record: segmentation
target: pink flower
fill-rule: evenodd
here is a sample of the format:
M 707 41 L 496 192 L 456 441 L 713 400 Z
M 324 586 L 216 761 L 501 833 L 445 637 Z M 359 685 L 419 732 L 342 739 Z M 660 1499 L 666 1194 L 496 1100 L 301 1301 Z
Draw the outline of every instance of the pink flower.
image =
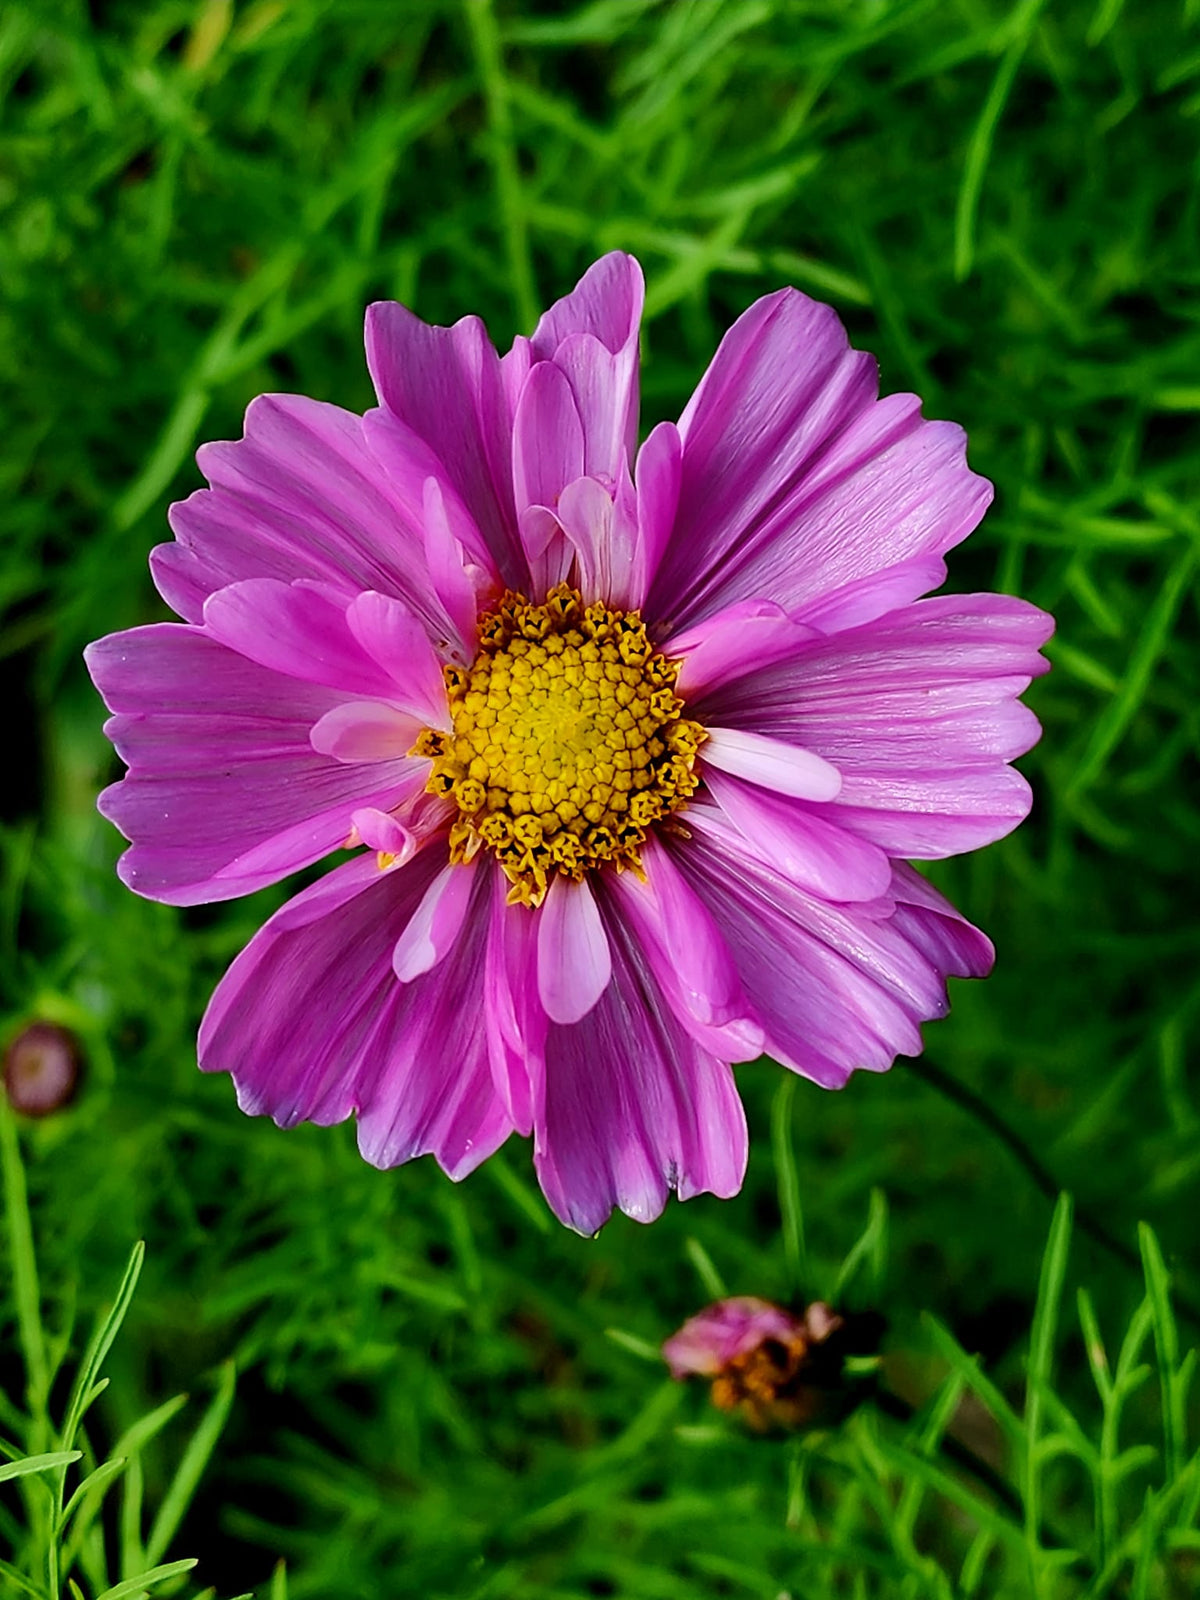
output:
M 822 1302 L 812 1302 L 800 1316 L 774 1303 L 753 1297 L 732 1297 L 711 1304 L 691 1318 L 662 1345 L 662 1353 L 676 1379 L 699 1376 L 711 1379 L 711 1399 L 720 1410 L 737 1411 L 755 1430 L 803 1428 L 828 1423 L 847 1413 L 868 1391 L 845 1371 L 845 1357 L 857 1351 L 855 1326 Z
M 1051 619 L 1023 602 L 996 594 L 919 599 L 945 578 L 944 553 L 974 529 L 992 492 L 967 466 L 961 429 L 922 419 L 915 396 L 878 397 L 875 361 L 851 349 L 833 311 L 789 289 L 760 300 L 731 329 L 683 415 L 637 445 L 640 270 L 630 256 L 607 255 L 502 358 L 476 318 L 434 329 L 392 302 L 369 308 L 366 352 L 380 405 L 362 417 L 300 396 L 263 396 L 249 407 L 242 441 L 206 445 L 197 457 L 210 485 L 171 509 L 175 539 L 151 557 L 159 592 L 185 620 L 108 636 L 87 652 L 127 774 L 100 803 L 131 843 L 119 871 L 138 893 L 181 906 L 244 895 L 346 847 L 357 853 L 270 918 L 218 986 L 200 1032 L 201 1066 L 232 1072 L 242 1108 L 286 1125 L 357 1118 L 362 1155 L 384 1168 L 429 1151 L 457 1179 L 516 1132 L 532 1136 L 539 1181 L 558 1216 L 589 1234 L 617 1207 L 643 1221 L 660 1213 L 668 1193 L 733 1195 L 743 1181 L 747 1132 L 730 1065 L 764 1053 L 829 1088 L 921 1049 L 920 1022 L 946 1012 L 946 976 L 986 974 L 992 946 L 901 858 L 940 858 L 1002 837 L 1028 812 L 1029 787 L 1009 765 L 1040 732 L 1017 697 L 1038 671 Z

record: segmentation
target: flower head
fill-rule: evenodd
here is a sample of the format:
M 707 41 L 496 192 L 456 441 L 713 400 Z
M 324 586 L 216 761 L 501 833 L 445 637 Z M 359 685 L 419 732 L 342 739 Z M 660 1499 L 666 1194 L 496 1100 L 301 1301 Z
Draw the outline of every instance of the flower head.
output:
M 764 1053 L 829 1088 L 921 1049 L 919 1024 L 946 1011 L 946 976 L 986 973 L 991 945 L 904 861 L 965 851 L 1006 834 L 1028 811 L 1029 788 L 1008 763 L 1037 739 L 1037 722 L 1016 698 L 1039 670 L 1050 619 L 1023 602 L 994 594 L 920 599 L 945 578 L 944 553 L 974 528 L 991 487 L 967 468 L 962 430 L 922 418 L 915 396 L 878 397 L 875 362 L 851 348 L 833 311 L 787 289 L 759 301 L 730 330 L 682 417 L 637 442 L 640 269 L 630 256 L 610 254 L 501 357 L 476 318 L 436 329 L 391 302 L 369 308 L 366 353 L 380 403 L 363 417 L 296 395 L 255 400 L 239 442 L 206 445 L 197 457 L 210 485 L 171 509 L 175 539 L 151 557 L 158 589 L 184 620 L 109 636 L 87 652 L 127 774 L 100 806 L 132 842 L 119 871 L 138 893 L 180 905 L 244 895 L 344 848 L 354 854 L 270 918 L 220 982 L 200 1031 L 201 1066 L 232 1073 L 243 1110 L 328 1125 L 356 1114 L 363 1156 L 385 1168 L 427 1151 L 459 1178 L 516 1132 L 531 1136 L 542 1189 L 563 1221 L 591 1233 L 615 1207 L 647 1221 L 670 1192 L 734 1194 L 745 1172 L 746 1126 L 729 1065 Z
M 698 1376 L 711 1379 L 711 1399 L 718 1409 L 739 1413 L 754 1430 L 797 1429 L 829 1423 L 848 1413 L 870 1390 L 864 1376 L 874 1377 L 874 1361 L 865 1362 L 865 1372 L 848 1370 L 847 1359 L 870 1347 L 878 1330 L 875 1316 L 846 1319 L 818 1300 L 799 1315 L 774 1303 L 753 1297 L 732 1297 L 711 1304 L 691 1318 L 663 1344 L 662 1353 L 676 1379 Z
M 3 1079 L 6 1095 L 13 1109 L 27 1116 L 37 1117 L 46 1116 L 70 1103 L 77 1089 L 81 1065 L 79 1045 L 75 1035 L 60 1025 L 44 1021 L 35 1021 L 28 1024 L 11 1039 L 4 1053 Z

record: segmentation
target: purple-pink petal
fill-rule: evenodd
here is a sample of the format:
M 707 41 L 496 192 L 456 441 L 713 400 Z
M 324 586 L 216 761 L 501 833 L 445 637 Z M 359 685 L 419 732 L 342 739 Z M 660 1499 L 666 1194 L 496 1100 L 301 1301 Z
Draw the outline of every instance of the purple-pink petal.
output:
M 267 395 L 254 400 L 246 412 L 244 440 L 204 445 L 198 453 L 199 465 L 214 487 L 197 491 L 168 511 L 177 542 L 156 548 L 150 562 L 161 594 L 188 621 L 199 622 L 207 595 L 244 579 L 313 580 L 332 586 L 349 599 L 362 588 L 376 588 L 404 599 L 434 627 L 436 609 L 417 560 L 419 520 L 379 472 L 365 441 L 362 419 L 337 407 L 296 395 Z
M 538 914 L 537 939 L 537 978 L 539 998 L 548 1018 L 563 1025 L 577 1023 L 596 1005 L 610 981 L 612 970 L 611 952 L 596 902 L 586 878 L 576 882 L 556 874 Z
M 447 864 L 432 881 L 397 940 L 393 953 L 393 969 L 398 980 L 407 983 L 431 970 L 449 954 L 457 941 L 471 903 L 477 866 L 473 863 L 469 865 Z
M 511 484 L 511 412 L 498 357 L 479 318 L 467 316 L 450 328 L 429 326 L 396 302 L 380 302 L 368 307 L 366 326 L 367 363 L 381 403 L 394 418 L 427 446 L 438 465 L 437 475 L 452 486 L 482 534 L 506 585 L 520 587 L 524 577 Z
M 776 1304 L 754 1297 L 730 1297 L 716 1302 L 691 1318 L 662 1345 L 662 1352 L 676 1380 L 691 1376 L 716 1376 L 732 1362 L 756 1349 L 766 1340 L 773 1339 L 786 1344 L 805 1332 L 804 1321 Z
M 832 819 L 899 857 L 934 858 L 988 843 L 1010 831 L 1029 811 L 1029 785 L 1007 763 L 1028 749 L 1040 733 L 1037 720 L 1016 698 L 1047 665 L 1039 650 L 1053 626 L 1048 616 L 1025 603 L 1000 594 L 928 598 L 855 629 L 803 645 L 791 660 L 729 684 L 701 702 L 697 715 L 813 750 L 834 764 L 843 777 Z
M 124 882 L 140 893 L 178 905 L 245 895 L 309 864 L 345 843 L 356 806 L 375 806 L 387 811 L 422 790 L 427 763 L 393 759 L 369 767 L 344 765 L 312 749 L 309 730 L 337 701 L 333 692 L 259 667 L 192 627 L 168 622 L 107 637 L 88 648 L 87 661 L 97 687 L 114 714 L 105 728 L 131 771 L 102 794 L 99 809 L 133 842 L 118 867 Z
M 830 309 L 788 289 L 757 303 L 731 328 L 681 420 L 683 476 L 675 536 L 651 592 L 650 605 L 673 631 L 737 600 L 768 595 L 793 613 L 850 583 L 918 557 L 941 555 L 973 529 L 991 499 L 991 487 L 965 467 L 965 435 L 953 424 L 923 421 L 916 397 L 900 395 L 878 401 L 874 360 L 850 349 L 840 323 Z
M 898 1054 L 915 1055 L 921 1051 L 920 1024 L 947 1011 L 946 976 L 975 974 L 985 950 L 966 935 L 945 925 L 946 916 L 959 920 L 943 901 L 937 911 L 913 889 L 909 876 L 894 877 L 889 900 L 836 906 L 806 891 L 743 846 L 740 836 L 716 808 L 700 803 L 688 811 L 692 840 L 675 854 L 678 865 L 723 930 L 750 1001 L 765 1027 L 767 1053 L 826 1087 L 840 1087 L 854 1069 L 885 1070 Z M 898 916 L 899 896 L 911 909 Z
M 654 840 L 648 840 L 642 850 L 643 875 L 630 871 L 613 875 L 605 890 L 615 915 L 628 923 L 647 968 L 680 1023 L 705 1051 L 729 1062 L 755 1059 L 763 1052 L 763 1032 L 746 997 L 732 957 L 712 917 L 677 868 L 668 852 Z

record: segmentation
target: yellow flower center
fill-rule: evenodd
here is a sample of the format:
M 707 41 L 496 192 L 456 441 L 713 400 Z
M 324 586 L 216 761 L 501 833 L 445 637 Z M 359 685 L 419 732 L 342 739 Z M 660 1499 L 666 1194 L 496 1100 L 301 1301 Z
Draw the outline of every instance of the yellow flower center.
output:
M 679 808 L 699 784 L 693 761 L 705 734 L 700 725 L 681 716 L 685 706 L 673 690 L 680 666 L 654 650 L 638 612 L 585 604 L 577 591 L 561 583 L 538 605 L 510 592 L 481 621 L 478 654 L 469 668 L 444 668 L 453 732 L 424 729 L 411 753 L 433 759 L 427 792 L 455 800 L 460 812 L 450 831 L 451 860 L 468 862 L 484 845 L 493 852 L 512 884 L 509 902 L 538 905 L 556 872 L 576 880 L 603 863 L 640 868 L 639 849 L 650 826 Z

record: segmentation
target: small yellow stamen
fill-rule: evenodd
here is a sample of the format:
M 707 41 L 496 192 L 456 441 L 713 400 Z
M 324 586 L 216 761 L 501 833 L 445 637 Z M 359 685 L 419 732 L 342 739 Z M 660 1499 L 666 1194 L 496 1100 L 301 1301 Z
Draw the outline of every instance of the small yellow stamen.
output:
M 427 792 L 456 802 L 460 814 L 450 829 L 451 860 L 468 861 L 484 846 L 493 852 L 511 882 L 510 902 L 539 905 L 555 872 L 576 880 L 604 862 L 640 869 L 639 849 L 650 826 L 677 810 L 699 785 L 692 767 L 706 731 L 683 716 L 684 704 L 673 691 L 680 666 L 655 651 L 638 612 L 613 610 L 600 603 L 585 606 L 578 592 L 561 583 L 538 605 L 510 592 L 479 623 L 479 652 L 470 667 L 448 666 L 444 671 L 453 731 L 423 730 L 410 753 L 432 760 Z

